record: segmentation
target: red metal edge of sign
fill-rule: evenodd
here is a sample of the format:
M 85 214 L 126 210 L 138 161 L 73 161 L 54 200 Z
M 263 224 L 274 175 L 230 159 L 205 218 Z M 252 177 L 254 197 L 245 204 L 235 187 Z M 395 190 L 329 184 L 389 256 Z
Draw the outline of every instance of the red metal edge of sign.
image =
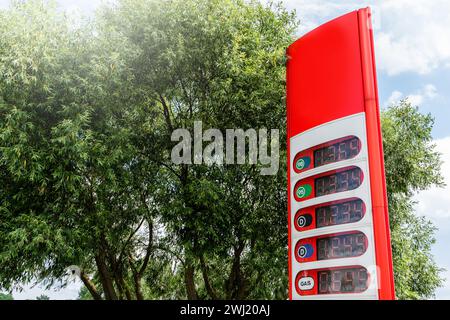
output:
M 361 47 L 361 54 L 365 104 L 367 132 L 377 133 L 377 135 L 371 134 L 367 135 L 371 188 L 373 220 L 377 264 L 379 268 L 379 299 L 384 300 L 390 300 L 395 299 L 395 293 L 390 232 L 388 207 L 385 174 L 384 157 L 380 119 L 378 93 L 374 51 L 373 30 L 371 23 L 371 13 L 370 8 L 367 8 L 358 10 L 358 16 Z
M 330 41 L 330 28 L 334 33 L 355 31 L 355 19 L 357 26 L 357 45 L 355 45 L 354 34 L 348 37 L 351 41 L 344 58 L 349 59 L 348 53 L 360 55 L 358 59 L 352 59 L 351 70 L 344 70 L 343 75 L 347 78 L 338 86 L 330 88 L 335 90 L 324 98 L 327 99 L 334 94 L 338 94 L 339 105 L 351 105 L 353 109 L 344 111 L 345 115 L 357 113 L 360 107 L 366 112 L 366 117 L 371 190 L 373 212 L 376 262 L 379 267 L 378 277 L 379 299 L 386 300 L 395 299 L 395 295 L 389 225 L 382 141 L 378 100 L 373 41 L 373 34 L 371 24 L 371 13 L 369 8 L 364 8 L 350 13 L 335 19 L 315 29 L 292 44 L 287 51 L 288 61 L 286 66 L 289 66 L 290 56 L 296 52 L 302 44 L 302 40 L 316 36 L 325 30 L 325 35 Z M 299 103 L 299 97 L 295 91 L 291 91 L 289 83 L 293 83 L 294 73 L 287 67 L 287 114 L 288 119 L 287 142 L 288 188 L 288 261 L 289 285 L 289 299 L 292 300 L 292 279 L 291 228 L 291 213 L 290 170 L 291 166 L 290 151 L 290 138 L 319 124 L 344 116 L 336 110 L 332 110 L 333 114 L 323 114 L 319 117 L 303 124 L 292 123 L 292 111 L 290 107 L 294 102 Z M 354 91 L 349 98 L 348 91 L 342 93 L 340 91 L 345 83 L 350 84 Z M 354 103 L 345 104 L 350 98 Z M 342 70 L 345 60 L 338 68 Z M 363 92 L 363 97 L 358 96 L 359 92 Z

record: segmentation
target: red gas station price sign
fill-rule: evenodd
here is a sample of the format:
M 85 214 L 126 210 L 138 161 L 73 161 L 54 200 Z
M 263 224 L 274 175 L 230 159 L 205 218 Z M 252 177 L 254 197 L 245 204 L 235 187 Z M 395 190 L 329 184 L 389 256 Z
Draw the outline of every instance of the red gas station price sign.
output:
M 290 299 L 395 299 L 383 156 L 370 9 L 366 8 L 352 12 L 329 22 L 308 33 L 291 45 L 288 49 L 287 75 L 289 215 L 289 277 Z

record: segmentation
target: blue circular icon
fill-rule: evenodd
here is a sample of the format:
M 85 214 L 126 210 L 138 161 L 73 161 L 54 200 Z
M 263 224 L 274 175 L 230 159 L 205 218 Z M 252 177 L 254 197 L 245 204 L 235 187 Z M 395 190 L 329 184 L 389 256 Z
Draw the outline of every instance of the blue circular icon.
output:
M 312 246 L 313 245 L 307 244 L 302 244 L 298 249 L 298 256 L 303 259 L 305 259 L 311 257 L 313 254 L 314 250 Z

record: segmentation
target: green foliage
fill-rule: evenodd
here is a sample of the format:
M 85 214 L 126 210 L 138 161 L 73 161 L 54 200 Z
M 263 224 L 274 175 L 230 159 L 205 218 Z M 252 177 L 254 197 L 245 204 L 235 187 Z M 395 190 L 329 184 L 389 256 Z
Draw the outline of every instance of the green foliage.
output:
M 205 128 L 281 128 L 285 133 L 285 67 L 285 49 L 292 40 L 296 25 L 294 17 L 279 6 L 265 7 L 257 2 L 231 1 L 172 1 L 164 3 L 153 1 L 121 1 L 117 8 L 104 10 L 102 16 L 109 31 L 114 30 L 124 36 L 135 51 L 128 64 L 134 67 L 135 81 L 133 85 L 146 95 L 147 99 L 163 111 L 164 121 L 157 130 L 159 135 L 144 136 L 141 142 L 144 150 L 154 150 L 155 142 L 163 147 L 159 159 L 154 152 L 148 155 L 151 160 L 160 162 L 170 169 L 166 174 L 167 183 L 160 184 L 159 202 L 166 204 L 161 207 L 161 218 L 179 246 L 175 251 L 180 257 L 185 283 L 192 282 L 186 293 L 189 298 L 286 298 L 286 213 L 285 175 L 282 167 L 276 177 L 261 177 L 254 166 L 173 166 L 169 157 L 172 144 L 167 142 L 174 128 L 192 128 L 194 121 L 201 120 Z M 150 277 L 147 284 L 154 286 L 154 277 Z M 269 237 L 265 230 L 272 230 Z
M 13 294 L 0 293 L 0 300 L 14 300 L 13 296 L 11 295 Z
M 435 242 L 434 235 L 436 228 L 425 217 L 419 217 L 414 213 L 412 197 L 416 191 L 424 190 L 434 185 L 442 186 L 443 182 L 440 170 L 441 163 L 440 156 L 435 150 L 435 146 L 432 142 L 431 131 L 433 124 L 433 118 L 429 115 L 423 115 L 407 101 L 402 101 L 397 105 L 393 106 L 383 112 L 382 117 L 383 136 L 391 231 L 396 292 L 398 299 L 421 299 L 433 297 L 434 292 L 442 283 L 440 276 L 441 269 L 436 265 L 431 253 L 431 246 Z
M 41 295 L 36 297 L 36 300 L 49 300 L 51 299 L 47 296 L 43 294 Z

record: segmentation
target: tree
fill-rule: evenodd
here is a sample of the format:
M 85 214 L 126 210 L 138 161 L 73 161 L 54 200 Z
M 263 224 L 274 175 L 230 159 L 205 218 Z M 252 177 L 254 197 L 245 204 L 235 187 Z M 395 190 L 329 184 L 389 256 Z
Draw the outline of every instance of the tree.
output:
M 441 269 L 436 265 L 431 252 L 431 246 L 435 242 L 434 235 L 436 227 L 424 217 L 418 217 L 413 210 L 413 196 L 415 192 L 427 189 L 433 185 L 443 186 L 443 179 L 440 172 L 441 163 L 439 154 L 435 150 L 435 146 L 432 142 L 431 132 L 434 120 L 431 116 L 422 114 L 405 99 L 397 105 L 393 105 L 382 113 L 383 142 L 385 155 L 385 162 L 392 242 L 393 258 L 396 294 L 399 299 L 420 299 L 432 297 L 436 289 L 443 284 L 440 275 Z
M 148 154 L 149 160 L 161 163 L 167 168 L 167 183 L 161 185 L 161 202 L 168 202 L 162 208 L 162 219 L 176 240 L 172 244 L 179 258 L 187 297 L 191 299 L 204 298 L 214 299 L 221 298 L 235 299 L 256 298 L 284 298 L 287 293 L 285 259 L 287 253 L 285 173 L 282 167 L 276 176 L 262 177 L 254 166 L 241 166 L 173 165 L 169 156 L 173 145 L 170 141 L 171 132 L 177 128 L 186 128 L 192 132 L 194 121 L 200 120 L 205 128 L 217 128 L 224 132 L 226 128 L 280 128 L 285 135 L 284 70 L 285 49 L 292 40 L 296 24 L 294 17 L 279 6 L 266 7 L 257 2 L 231 1 L 172 1 L 163 3 L 152 1 L 121 1 L 117 8 L 106 10 L 103 15 L 109 28 L 122 33 L 138 53 L 130 59 L 129 65 L 134 66 L 135 86 L 145 93 L 150 104 L 157 106 L 165 118 L 158 131 L 162 132 L 159 138 L 165 150 L 159 159 L 154 154 L 154 138 L 143 137 L 141 149 Z M 271 230 L 269 237 L 265 230 Z
M 0 294 L 0 300 L 14 300 L 13 296 L 11 295 L 13 294 L 7 293 L 9 294 L 1 293 Z
M 46 295 L 42 294 L 42 295 L 36 297 L 36 300 L 50 300 L 50 298 Z
M 0 243 L 1 285 L 8 289 L 15 283 L 47 279 L 50 286 L 55 279 L 65 278 L 66 268 L 72 264 L 80 267 L 79 276 L 95 299 L 143 298 L 141 282 L 152 252 L 155 209 L 152 205 L 152 184 L 157 180 L 159 167 L 139 160 L 139 152 L 133 144 L 133 123 L 153 119 L 151 112 L 138 114 L 140 104 L 131 110 L 127 106 L 134 106 L 135 92 L 127 86 L 128 71 L 114 50 L 120 39 L 107 43 L 101 38 L 95 38 L 89 25 L 76 26 L 52 6 L 40 1 L 24 2 L 17 2 L 11 10 L 1 12 L 0 51 L 0 171 L 2 182 L 0 189 Z

